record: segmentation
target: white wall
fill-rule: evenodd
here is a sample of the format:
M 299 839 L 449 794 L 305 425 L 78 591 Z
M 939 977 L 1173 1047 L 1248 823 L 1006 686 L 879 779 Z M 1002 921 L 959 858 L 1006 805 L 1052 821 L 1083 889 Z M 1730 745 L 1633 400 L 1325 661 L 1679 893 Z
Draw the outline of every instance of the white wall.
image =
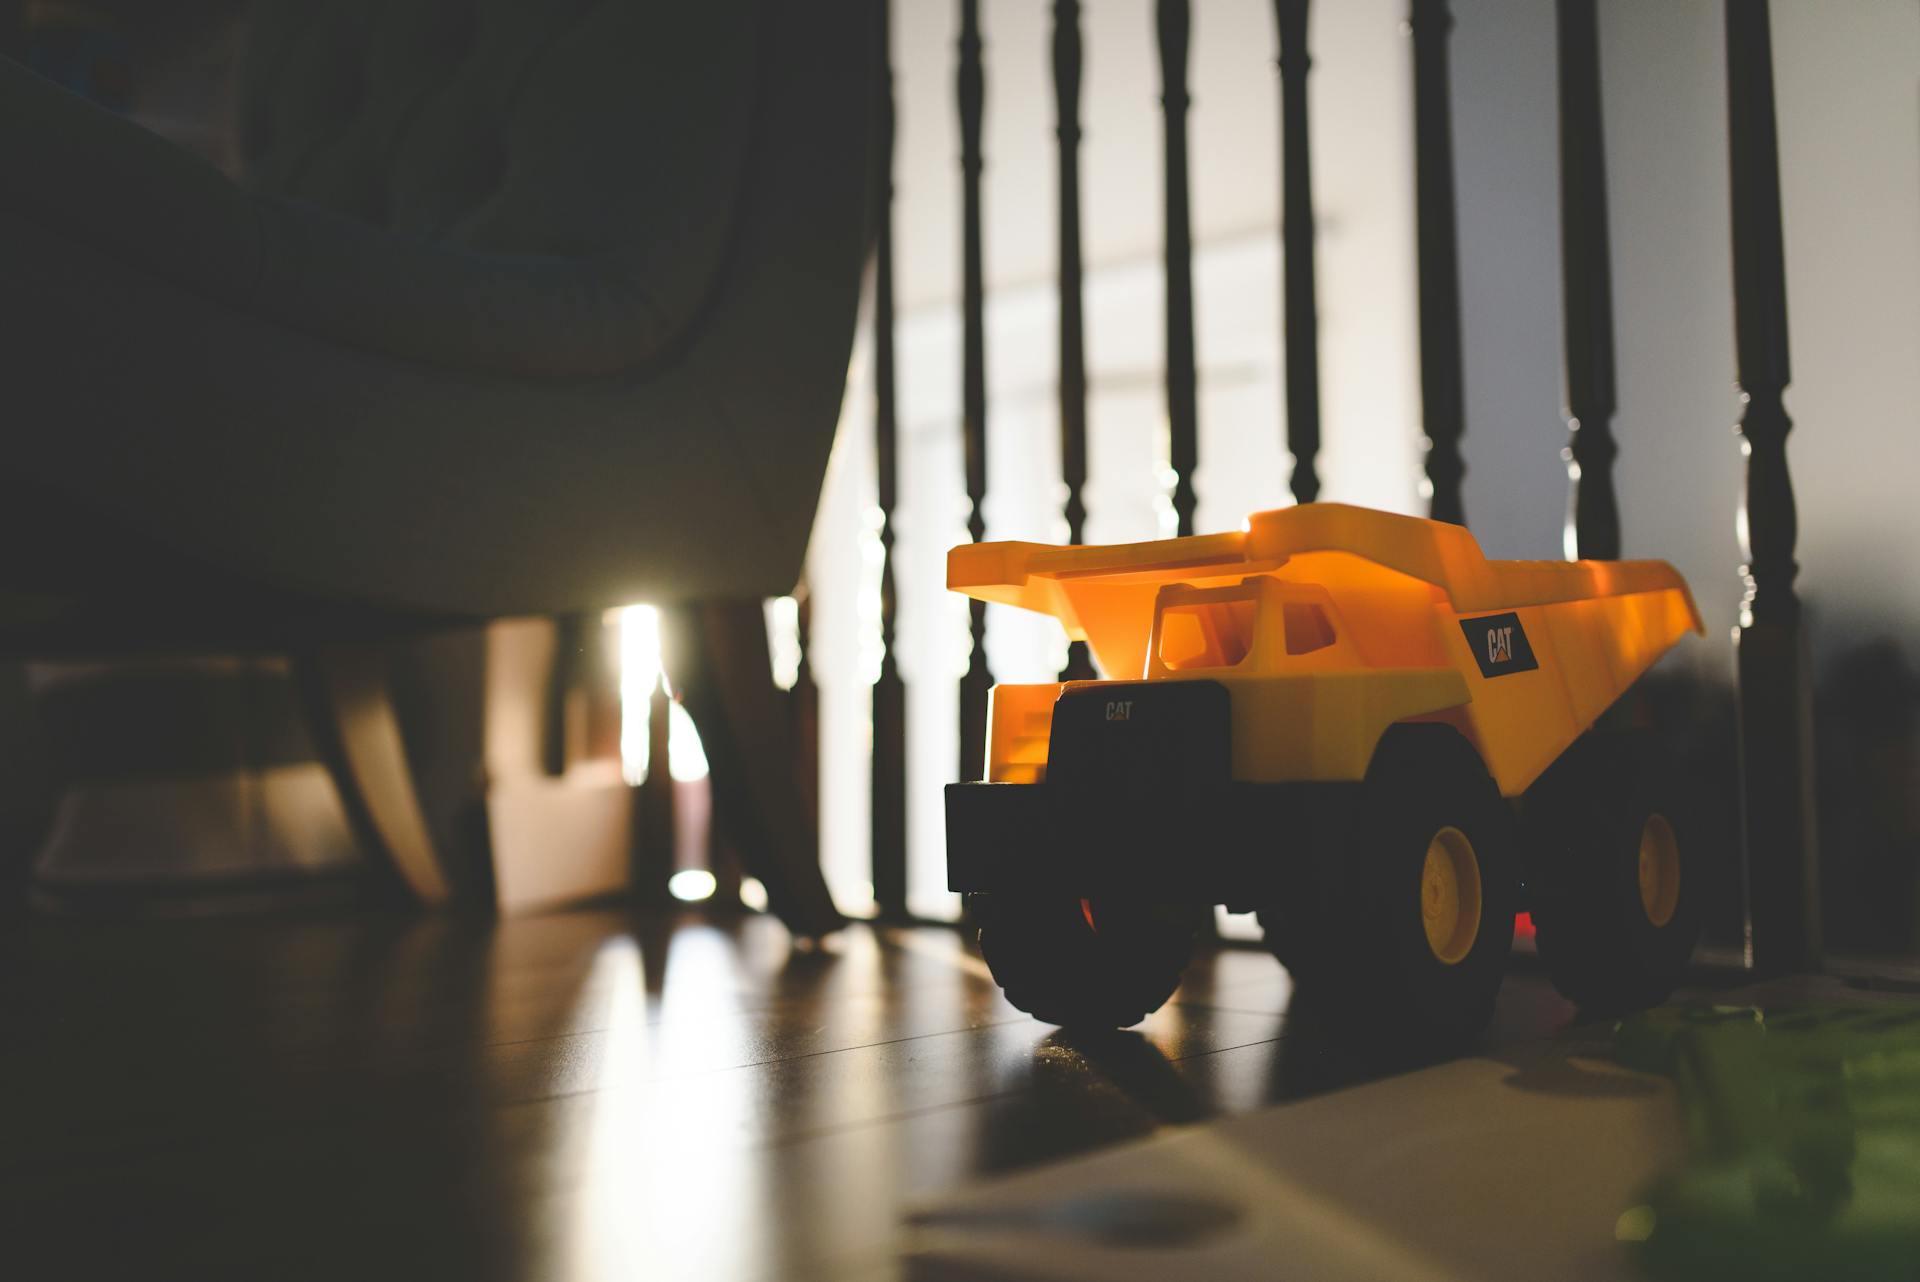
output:
M 1827 655 L 1880 631 L 1910 639 L 1920 624 L 1920 512 L 1907 496 L 1920 462 L 1908 384 L 1920 343 L 1920 9 L 1902 0 L 1851 0 L 1843 6 L 1775 2 L 1773 19 L 1794 381 L 1786 399 L 1797 426 L 1788 446 L 1801 515 L 1801 591 L 1813 608 L 1815 651 Z M 1705 0 L 1607 0 L 1600 8 L 1619 382 L 1617 477 L 1627 555 L 1667 557 L 1688 574 L 1711 626 L 1707 644 L 1694 646 L 1692 661 L 1722 678 L 1731 673 L 1730 635 L 1742 589 L 1735 521 L 1742 481 L 1732 335 L 1723 7 Z M 1469 430 L 1467 508 L 1475 531 L 1495 555 L 1555 556 L 1560 514 L 1550 453 L 1566 438 L 1561 416 L 1553 9 L 1523 0 L 1459 0 L 1454 48 Z
M 1708 625 L 1709 636 L 1680 657 L 1723 679 L 1731 679 L 1730 635 L 1742 590 L 1735 525 L 1743 474 L 1738 441 L 1731 431 L 1740 410 L 1734 387 L 1723 13 L 1716 3 L 1661 4 L 1656 0 L 1616 0 L 1602 7 L 1600 33 L 1614 273 L 1621 455 L 1616 468 L 1626 555 L 1668 558 L 1687 575 Z
M 1915 412 L 1915 370 L 1920 361 L 1920 6 L 1891 0 L 1853 1 L 1840 9 L 1808 3 L 1775 5 L 1774 31 L 1794 382 L 1787 403 L 1797 425 L 1791 455 L 1802 520 L 1802 584 L 1820 610 L 1814 639 L 1825 650 L 1881 631 L 1902 638 L 1911 660 L 1920 630 L 1920 507 L 1913 499 L 1920 468 L 1920 416 Z
M 1561 451 L 1568 437 L 1562 412 L 1554 5 L 1520 0 L 1459 0 L 1452 47 L 1455 159 L 1460 253 L 1466 420 L 1464 504 L 1468 521 L 1493 557 L 1557 558 L 1561 555 L 1567 484 Z
M 1713 3 L 1672 4 L 1669 0 L 1611 0 L 1601 6 L 1601 59 L 1615 296 L 1619 458 L 1615 470 L 1626 555 L 1673 559 L 1693 583 L 1711 627 L 1708 644 L 1692 646 L 1691 660 L 1723 673 L 1730 663 L 1726 641 L 1738 596 L 1733 516 L 1738 494 L 1739 456 L 1730 428 L 1739 409 L 1733 392 L 1721 8 Z M 1466 500 L 1469 523 L 1492 556 L 1560 557 L 1567 505 L 1558 210 L 1558 145 L 1554 7 L 1521 0 L 1460 0 L 1453 49 L 1468 434 Z

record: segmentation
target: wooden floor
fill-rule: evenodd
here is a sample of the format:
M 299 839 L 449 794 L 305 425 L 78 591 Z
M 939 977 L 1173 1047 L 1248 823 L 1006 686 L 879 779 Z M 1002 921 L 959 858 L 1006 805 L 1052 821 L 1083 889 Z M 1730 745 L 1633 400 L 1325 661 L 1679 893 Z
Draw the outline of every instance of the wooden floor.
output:
M 32 921 L 5 941 L 0 983 L 0 1277 L 28 1280 L 97 1278 L 889 1279 L 889 1242 L 902 1208 L 983 1174 L 1020 1168 L 1192 1121 L 1326 1089 L 1379 1071 L 1345 1062 L 1288 1016 L 1289 982 L 1267 954 L 1230 949 L 1202 957 L 1174 1002 L 1133 1033 L 1076 1042 L 1006 1006 L 974 953 L 953 930 L 852 928 L 819 950 L 799 951 L 770 919 L 642 921 L 618 912 L 581 912 L 490 924 L 360 916 L 326 920 L 120 924 Z M 1572 1016 L 1540 977 L 1518 974 L 1503 993 L 1494 1041 L 1546 1034 Z

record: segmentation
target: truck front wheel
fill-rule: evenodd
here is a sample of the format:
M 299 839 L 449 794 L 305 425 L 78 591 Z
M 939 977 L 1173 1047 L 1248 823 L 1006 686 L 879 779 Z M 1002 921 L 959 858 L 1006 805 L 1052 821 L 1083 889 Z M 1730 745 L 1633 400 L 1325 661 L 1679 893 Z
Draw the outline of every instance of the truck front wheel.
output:
M 1070 1028 L 1113 1028 L 1134 1025 L 1164 1004 L 1177 986 L 1192 953 L 1201 912 L 1193 908 L 1108 899 L 1076 899 L 995 894 L 969 895 L 967 907 L 978 924 L 981 953 L 1010 1004 L 1042 1021 Z

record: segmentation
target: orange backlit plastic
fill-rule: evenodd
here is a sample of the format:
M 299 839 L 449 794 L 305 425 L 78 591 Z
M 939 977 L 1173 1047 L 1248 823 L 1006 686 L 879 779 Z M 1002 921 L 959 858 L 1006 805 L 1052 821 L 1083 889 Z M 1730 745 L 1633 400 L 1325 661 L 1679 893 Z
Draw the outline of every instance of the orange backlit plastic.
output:
M 1102 670 L 1118 681 L 1208 679 L 1224 684 L 1233 700 L 1233 777 L 1253 781 L 1361 779 L 1381 733 L 1397 720 L 1438 720 L 1456 725 L 1475 744 L 1505 796 L 1517 795 L 1683 634 L 1702 627 L 1685 580 L 1664 561 L 1489 561 L 1463 527 L 1329 502 L 1254 514 L 1245 531 L 1125 545 L 1060 547 L 1013 542 L 962 545 L 949 552 L 948 586 L 969 596 L 1051 614 L 1074 639 L 1087 640 Z M 989 725 L 988 779 L 1031 783 L 1044 777 L 1053 703 L 1062 685 L 996 686 Z

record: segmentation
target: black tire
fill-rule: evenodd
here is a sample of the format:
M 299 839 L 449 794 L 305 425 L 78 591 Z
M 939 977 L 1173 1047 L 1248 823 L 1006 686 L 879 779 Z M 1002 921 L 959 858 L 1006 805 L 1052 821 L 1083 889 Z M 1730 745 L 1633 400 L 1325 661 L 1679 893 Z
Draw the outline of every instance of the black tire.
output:
M 1512 813 L 1470 742 L 1448 725 L 1393 726 L 1382 739 L 1370 764 L 1349 838 L 1325 868 L 1318 923 L 1308 923 L 1296 911 L 1284 914 L 1291 938 L 1272 941 L 1303 987 L 1315 989 L 1344 1022 L 1375 1039 L 1450 1047 L 1470 1042 L 1486 1028 L 1505 972 L 1518 900 L 1517 843 Z M 1450 883 L 1459 912 L 1427 911 L 1427 895 Z M 1435 878 L 1427 876 L 1430 849 L 1438 863 Z
M 1173 993 L 1192 954 L 1201 913 L 1195 908 L 1103 899 L 1031 898 L 1001 894 L 969 895 L 968 908 L 979 926 L 979 945 L 991 972 L 1011 1004 L 1045 1022 L 1074 1029 L 1110 1029 L 1134 1025 L 1164 1004 Z
M 1652 734 L 1630 731 L 1593 731 L 1572 747 L 1527 795 L 1526 818 L 1536 942 L 1541 959 L 1557 988 L 1584 1011 L 1603 1016 L 1660 1004 L 1683 977 L 1700 929 L 1701 870 L 1686 860 L 1685 826 L 1673 803 L 1670 772 Z

